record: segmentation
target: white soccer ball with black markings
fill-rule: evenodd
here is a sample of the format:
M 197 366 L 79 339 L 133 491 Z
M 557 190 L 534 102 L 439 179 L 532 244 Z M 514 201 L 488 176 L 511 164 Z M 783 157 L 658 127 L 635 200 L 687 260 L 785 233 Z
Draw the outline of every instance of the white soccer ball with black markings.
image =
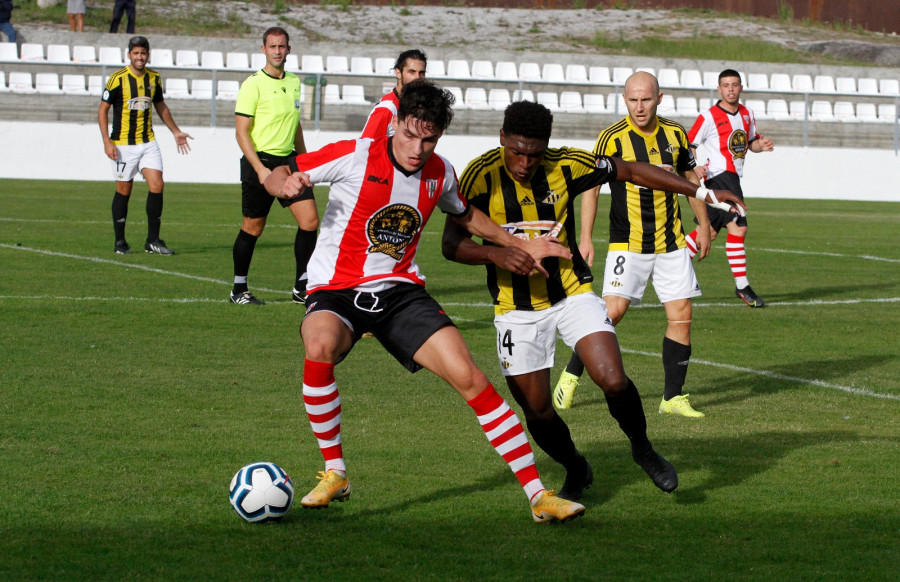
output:
M 239 516 L 246 521 L 255 523 L 278 520 L 285 516 L 291 507 L 294 494 L 293 484 L 283 469 L 271 462 L 256 462 L 241 468 L 231 480 L 229 497 L 231 505 Z

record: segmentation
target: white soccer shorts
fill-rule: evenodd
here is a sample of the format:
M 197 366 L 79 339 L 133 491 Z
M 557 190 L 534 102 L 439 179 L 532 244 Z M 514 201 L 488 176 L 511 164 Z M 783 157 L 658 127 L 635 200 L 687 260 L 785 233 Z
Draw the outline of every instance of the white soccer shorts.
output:
M 680 249 L 674 252 L 655 254 L 644 254 L 625 251 L 608 251 L 604 273 L 603 296 L 619 296 L 630 300 L 633 305 L 640 304 L 648 282 L 652 281 L 656 293 L 661 303 L 666 303 L 674 300 L 697 297 L 702 294 L 687 249 Z
M 114 180 L 121 182 L 131 182 L 137 174 L 145 169 L 153 169 L 163 172 L 163 164 L 161 152 L 158 142 L 154 140 L 146 143 L 134 145 L 116 145 L 117 160 L 112 161 Z
M 609 332 L 615 334 L 615 329 L 609 318 L 605 302 L 592 291 L 569 297 L 546 309 L 537 311 L 522 311 L 518 310 L 495 316 L 494 321 L 497 332 L 497 349 L 501 372 L 505 376 L 515 376 L 553 367 L 558 331 L 564 342 L 572 349 L 581 338 L 596 332 Z

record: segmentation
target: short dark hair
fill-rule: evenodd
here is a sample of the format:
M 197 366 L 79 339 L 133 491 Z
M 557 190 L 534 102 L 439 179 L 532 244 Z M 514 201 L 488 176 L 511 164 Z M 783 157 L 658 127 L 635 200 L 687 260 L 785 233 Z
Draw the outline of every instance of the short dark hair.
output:
M 262 41 L 263 46 L 265 46 L 267 41 L 268 37 L 274 35 L 280 36 L 284 36 L 288 45 L 290 44 L 289 34 L 283 27 L 269 27 L 263 34 Z
M 736 70 L 732 69 L 725 69 L 719 74 L 718 79 L 719 84 L 723 78 L 730 77 L 737 77 L 740 83 L 741 81 L 742 83 L 740 74 Z
M 506 136 L 516 135 L 527 138 L 534 138 L 549 141 L 552 130 L 553 117 L 549 109 L 542 105 L 531 101 L 520 101 L 509 104 L 504 112 L 503 131 Z
M 150 46 L 149 41 L 146 37 L 142 36 L 135 36 L 129 39 L 128 46 L 128 52 L 131 52 L 133 48 L 137 47 L 144 48 L 148 51 L 150 50 Z
M 400 98 L 397 117 L 402 120 L 412 117 L 420 121 L 432 124 L 441 131 L 445 130 L 449 125 L 453 117 L 452 107 L 455 101 L 454 96 L 448 91 L 437 86 L 428 79 L 418 79 L 405 85 Z
M 418 49 L 411 49 L 401 53 L 398 57 L 394 67 L 395 70 L 402 70 L 408 60 L 419 60 L 427 64 L 427 58 L 424 52 Z

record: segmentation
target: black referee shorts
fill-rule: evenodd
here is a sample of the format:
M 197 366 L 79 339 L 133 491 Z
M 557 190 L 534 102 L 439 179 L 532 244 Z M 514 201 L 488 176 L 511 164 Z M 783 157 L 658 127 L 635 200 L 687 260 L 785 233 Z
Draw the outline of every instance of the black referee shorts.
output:
M 714 177 L 705 180 L 705 186 L 710 189 L 717 190 L 727 190 L 733 193 L 742 200 L 744 199 L 739 177 L 736 173 L 726 171 Z M 747 223 L 746 216 L 741 216 L 735 213 L 729 212 L 707 205 L 706 207 L 711 227 L 717 232 L 726 227 L 728 223 L 735 222 L 737 226 L 746 227 Z M 698 223 L 695 217 L 694 222 Z
M 242 215 L 249 218 L 260 218 L 268 216 L 273 202 L 276 198 L 269 194 L 259 180 L 256 172 L 243 155 L 240 161 L 240 172 L 242 188 Z M 296 153 L 288 156 L 276 156 L 262 152 L 256 152 L 265 167 L 271 169 L 286 165 L 295 168 Z M 287 199 L 278 199 L 281 206 L 285 208 L 296 202 L 313 198 L 313 189 L 307 189 L 295 198 Z
M 365 332 L 371 332 L 392 356 L 411 372 L 418 372 L 423 367 L 412 360 L 413 356 L 431 336 L 443 327 L 455 325 L 438 303 L 419 284 L 399 283 L 390 289 L 376 293 L 360 292 L 353 290 L 317 290 L 312 292 L 307 299 L 306 317 L 315 312 L 331 312 L 343 319 L 352 331 L 354 345 Z M 339 361 L 347 355 L 343 354 Z

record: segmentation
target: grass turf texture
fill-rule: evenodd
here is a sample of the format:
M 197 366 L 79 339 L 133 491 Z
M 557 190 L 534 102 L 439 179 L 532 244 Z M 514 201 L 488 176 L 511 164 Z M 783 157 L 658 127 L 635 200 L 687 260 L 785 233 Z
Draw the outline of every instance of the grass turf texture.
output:
M 470 410 L 452 390 L 426 371 L 411 376 L 372 340 L 363 340 L 336 372 L 344 406 L 343 434 L 353 491 L 350 501 L 319 512 L 295 507 L 282 523 L 245 525 L 227 504 L 228 483 L 237 468 L 254 461 L 276 461 L 293 477 L 299 499 L 313 486 L 322 462 L 299 398 L 301 355 L 297 330 L 304 308 L 291 303 L 293 229 L 289 214 L 275 206 L 254 258 L 250 288 L 270 304 L 262 308 L 229 304 L 232 244 L 239 225 L 239 186 L 167 184 L 162 236 L 178 254 L 168 258 L 141 252 L 146 226 L 143 183 L 136 184 L 127 230 L 135 255 L 115 256 L 109 217 L 112 183 L 0 181 L 0 351 L 0 580 L 188 579 L 551 580 L 583 579 L 888 580 L 896 576 L 900 467 L 897 335 L 900 325 L 897 233 L 900 204 L 751 199 L 748 257 L 752 286 L 771 306 L 753 311 L 736 300 L 721 238 L 697 270 L 704 292 L 694 311 L 693 357 L 686 390 L 707 418 L 695 421 L 656 414 L 662 391 L 661 347 L 665 316 L 650 291 L 644 308 L 632 308 L 618 331 L 627 369 L 642 393 L 652 441 L 679 468 L 681 487 L 671 496 L 658 491 L 635 464 L 598 388 L 582 385 L 573 408 L 563 414 L 597 478 L 585 497 L 586 517 L 556 528 L 532 523 L 521 488 L 488 444 Z M 482 268 L 448 263 L 439 254 L 440 215 L 426 229 L 419 260 L 433 293 L 456 320 L 480 364 L 511 403 L 494 356 L 495 335 Z M 546 486 L 560 487 L 565 473 L 540 451 L 535 452 Z M 606 230 L 601 217 L 596 237 L 601 263 Z M 569 354 L 560 343 L 554 381 Z

